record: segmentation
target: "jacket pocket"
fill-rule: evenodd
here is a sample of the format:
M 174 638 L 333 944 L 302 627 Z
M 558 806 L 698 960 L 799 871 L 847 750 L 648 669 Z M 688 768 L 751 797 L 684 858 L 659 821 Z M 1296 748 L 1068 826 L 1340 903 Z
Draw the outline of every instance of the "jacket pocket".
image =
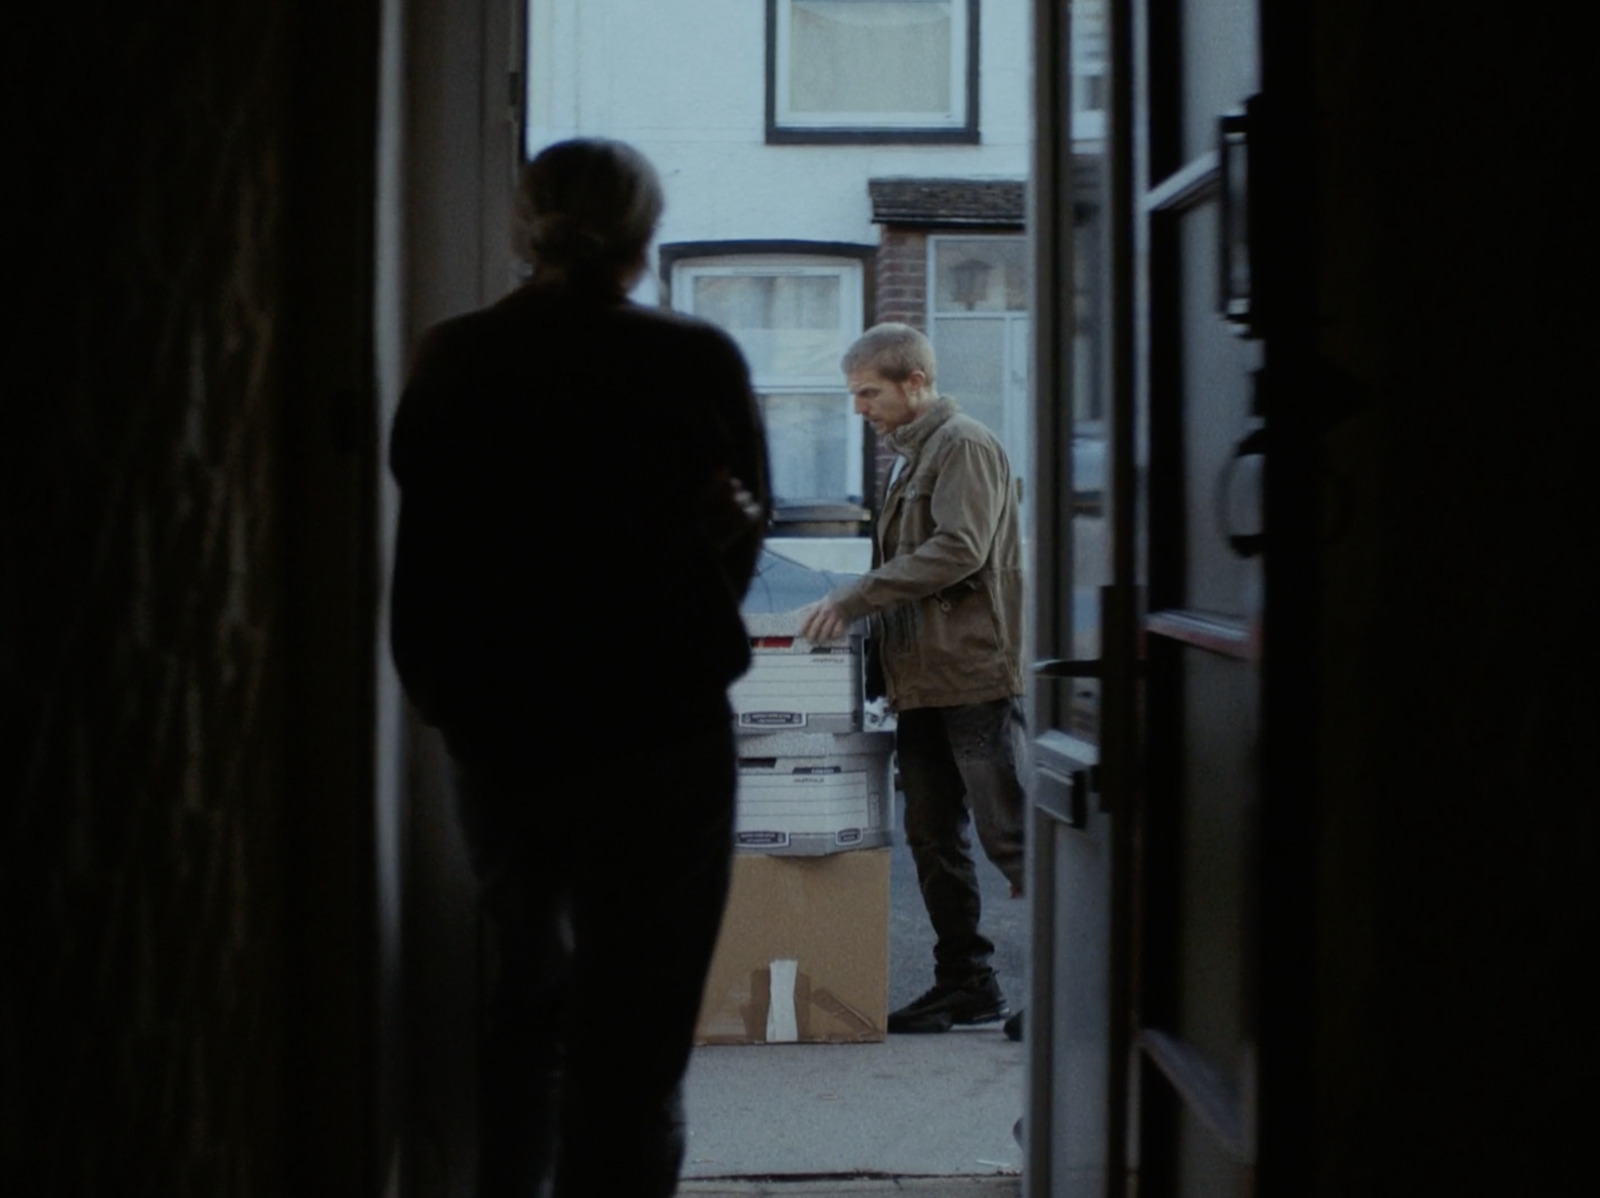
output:
M 913 603 L 902 603 L 889 608 L 883 612 L 884 639 L 886 652 L 900 658 L 912 650 L 918 639 L 916 632 L 921 620 L 918 605 Z
M 992 589 L 988 587 L 980 576 L 971 576 L 937 593 L 934 597 L 944 635 L 941 639 L 948 652 L 957 657 L 986 660 L 1002 649 L 1002 642 Z

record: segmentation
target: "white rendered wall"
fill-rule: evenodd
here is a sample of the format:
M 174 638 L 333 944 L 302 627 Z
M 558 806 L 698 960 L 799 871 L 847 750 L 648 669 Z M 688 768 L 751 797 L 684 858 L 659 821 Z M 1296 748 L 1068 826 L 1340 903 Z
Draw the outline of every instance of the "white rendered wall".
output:
M 877 244 L 867 189 L 868 178 L 904 176 L 1023 179 L 1028 169 L 1030 137 L 1028 7 L 1022 0 L 984 0 L 979 17 L 980 145 L 769 146 L 765 142 L 765 0 L 528 0 L 528 148 L 533 152 L 553 141 L 576 135 L 611 136 L 634 144 L 655 163 L 664 180 L 668 203 L 658 242 L 790 239 Z M 640 298 L 654 298 L 652 277 Z

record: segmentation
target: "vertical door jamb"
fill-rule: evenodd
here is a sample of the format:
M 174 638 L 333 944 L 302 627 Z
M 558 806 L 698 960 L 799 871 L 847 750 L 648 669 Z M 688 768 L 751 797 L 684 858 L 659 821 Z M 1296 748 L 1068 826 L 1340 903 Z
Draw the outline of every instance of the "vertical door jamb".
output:
M 1140 745 L 1138 530 L 1140 521 L 1137 442 L 1139 425 L 1137 242 L 1135 237 L 1134 164 L 1137 125 L 1134 0 L 1107 0 L 1108 97 L 1106 166 L 1108 395 L 1106 415 L 1109 465 L 1107 514 L 1111 522 L 1112 584 L 1102 592 L 1101 802 L 1111 814 L 1111 931 L 1109 1056 L 1111 1063 L 1107 1123 L 1110 1194 L 1115 1198 L 1127 1192 L 1134 1021 L 1134 878 L 1139 782 L 1137 764 Z
M 1271 428 L 1270 452 L 1263 463 L 1263 510 L 1268 550 L 1263 556 L 1262 743 L 1259 837 L 1271 850 L 1257 855 L 1259 909 L 1256 1007 L 1258 1015 L 1257 1182 L 1261 1195 L 1302 1193 L 1311 1166 L 1315 986 L 1317 693 L 1317 566 L 1321 549 L 1317 458 L 1323 413 L 1317 410 L 1314 247 L 1314 121 L 1312 17 L 1300 6 L 1259 2 L 1262 97 L 1253 133 L 1249 203 L 1253 299 L 1265 344 L 1258 402 Z
M 1060 448 L 1069 443 L 1072 348 L 1070 303 L 1073 292 L 1070 53 L 1069 12 L 1066 0 L 1036 0 L 1033 5 L 1034 123 L 1029 209 L 1033 275 L 1033 430 L 1027 501 L 1031 510 L 1036 639 L 1048 642 L 1070 632 L 1072 593 L 1072 553 L 1062 547 L 1071 530 L 1072 498 L 1071 455 Z M 1055 1125 L 1054 1061 L 1055 891 L 1054 847 L 1055 819 L 1031 802 L 1028 835 L 1028 891 L 1032 898 L 1028 1048 L 1028 1089 L 1025 1125 L 1025 1191 L 1034 1198 L 1046 1198 L 1053 1193 L 1051 1133 Z M 1030 724 L 1034 729 L 1055 725 L 1058 695 L 1047 685 L 1033 687 Z

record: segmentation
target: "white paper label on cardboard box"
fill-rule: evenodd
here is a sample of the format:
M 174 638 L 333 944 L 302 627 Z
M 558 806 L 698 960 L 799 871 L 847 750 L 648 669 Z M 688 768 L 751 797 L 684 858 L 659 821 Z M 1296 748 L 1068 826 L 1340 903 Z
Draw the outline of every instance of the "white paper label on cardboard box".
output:
M 766 1040 L 772 1043 L 791 1043 L 798 1041 L 798 1027 L 795 999 L 798 961 L 793 959 L 772 959 L 769 964 L 770 990 L 767 1019 Z

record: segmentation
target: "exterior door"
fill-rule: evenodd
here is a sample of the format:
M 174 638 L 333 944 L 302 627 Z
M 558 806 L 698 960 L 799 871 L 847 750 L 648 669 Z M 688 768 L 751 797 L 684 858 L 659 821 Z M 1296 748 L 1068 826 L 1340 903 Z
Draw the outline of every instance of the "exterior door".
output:
M 1038 474 L 1056 485 L 1036 487 L 1036 752 L 1031 825 L 1034 922 L 1027 1191 L 1034 1196 L 1253 1194 L 1258 1148 L 1262 762 L 1265 353 L 1252 270 L 1249 161 L 1262 90 L 1256 0 L 1106 0 L 1105 6 L 1043 0 L 1035 7 L 1039 129 L 1035 185 Z M 1104 97 L 1101 140 L 1080 136 L 1096 97 Z
M 1147 436 L 1148 579 L 1142 620 L 1147 664 L 1141 779 L 1130 801 L 1135 827 L 1130 1005 L 1132 1139 L 1127 1161 L 1142 1194 L 1245 1194 L 1252 1190 L 1255 1140 L 1255 954 L 1251 952 L 1260 748 L 1260 421 L 1252 387 L 1261 362 L 1259 341 L 1240 336 L 1249 329 L 1246 245 L 1229 218 L 1243 199 L 1241 125 L 1246 104 L 1260 89 L 1254 0 L 1149 0 L 1134 13 L 1147 56 L 1134 64 L 1136 145 L 1132 194 L 1136 256 L 1146 265 L 1136 288 L 1147 320 L 1140 359 Z

